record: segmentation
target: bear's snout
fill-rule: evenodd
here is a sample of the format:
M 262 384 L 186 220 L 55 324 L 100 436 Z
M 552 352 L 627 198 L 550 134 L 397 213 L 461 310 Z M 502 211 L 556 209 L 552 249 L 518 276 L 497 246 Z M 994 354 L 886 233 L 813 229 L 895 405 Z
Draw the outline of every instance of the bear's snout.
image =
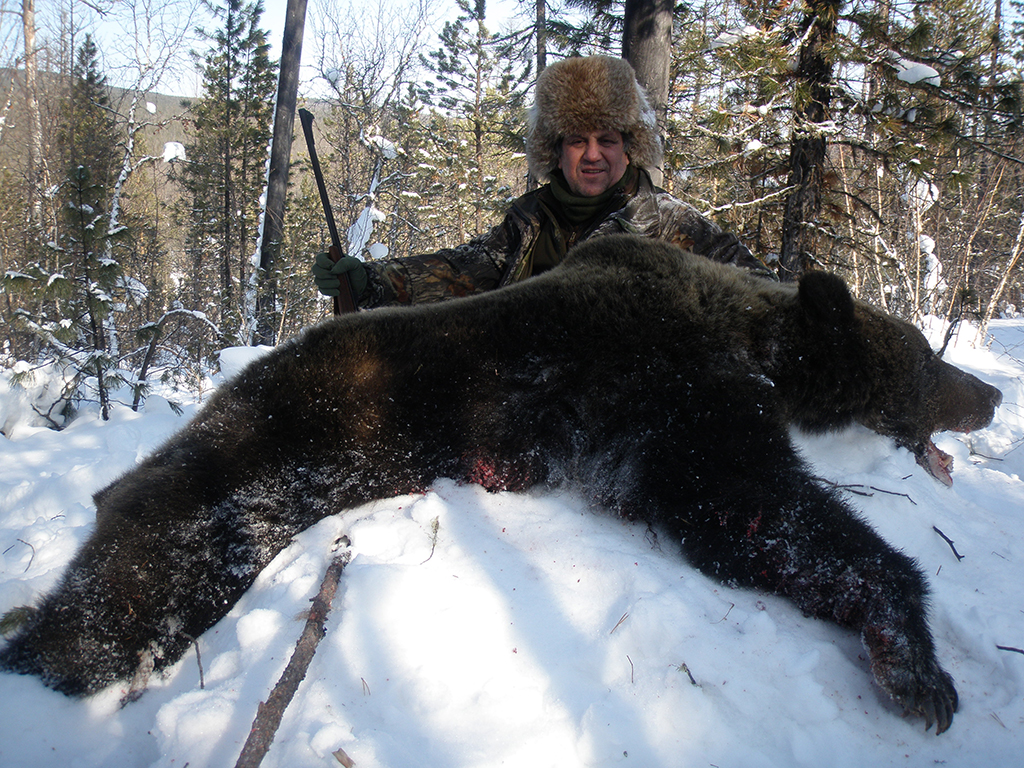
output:
M 999 389 L 984 382 L 972 375 L 949 365 L 948 373 L 952 379 L 951 385 L 942 388 L 945 395 L 942 399 L 944 404 L 938 409 L 939 423 L 936 431 L 948 430 L 965 433 L 987 427 L 994 418 L 996 409 L 1002 403 L 1003 395 Z
M 979 390 L 978 395 L 981 404 L 976 413 L 976 418 L 969 423 L 964 431 L 983 428 L 989 426 L 994 418 L 996 409 L 1002 402 L 1003 396 L 1001 391 L 995 387 L 975 379 Z
M 980 426 L 974 428 L 981 428 L 986 427 L 994 420 L 995 410 L 1001 405 L 1003 398 L 1003 394 L 998 388 L 982 383 L 983 386 L 988 390 L 987 397 L 987 416 L 984 421 Z

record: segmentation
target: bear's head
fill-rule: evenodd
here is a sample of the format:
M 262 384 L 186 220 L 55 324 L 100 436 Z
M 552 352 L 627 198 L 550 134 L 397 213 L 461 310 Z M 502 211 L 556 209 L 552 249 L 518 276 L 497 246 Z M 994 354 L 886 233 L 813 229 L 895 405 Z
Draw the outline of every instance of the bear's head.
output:
M 1002 399 L 1001 391 L 940 359 L 917 327 L 852 297 L 841 278 L 821 272 L 812 272 L 800 279 L 799 302 L 807 322 L 804 329 L 812 338 L 811 344 L 828 356 L 841 377 L 848 380 L 857 402 L 851 403 L 851 417 L 876 432 L 892 437 L 897 444 L 912 451 L 920 465 L 944 484 L 951 485 L 952 458 L 936 447 L 931 436 L 940 431 L 968 432 L 989 426 Z M 861 387 L 851 386 L 858 379 Z

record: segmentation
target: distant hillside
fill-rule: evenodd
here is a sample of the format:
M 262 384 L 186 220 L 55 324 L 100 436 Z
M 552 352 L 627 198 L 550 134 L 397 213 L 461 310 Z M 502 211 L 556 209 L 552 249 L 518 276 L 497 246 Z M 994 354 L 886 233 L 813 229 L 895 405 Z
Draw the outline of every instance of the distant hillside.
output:
M 0 67 L 0 168 L 20 172 L 25 162 L 29 123 L 25 113 L 24 71 Z M 185 133 L 182 117 L 186 112 L 183 102 L 187 97 L 152 92 L 142 95 L 136 110 L 136 120 L 149 124 L 143 131 L 144 152 L 154 155 L 162 155 L 164 144 L 173 141 L 185 143 Z M 66 93 L 66 84 L 61 82 L 61 77 L 50 73 L 40 73 L 40 107 L 43 113 L 44 141 L 48 141 L 47 126 L 57 126 L 61 98 L 47 98 L 46 94 Z M 111 104 L 120 115 L 127 116 L 134 93 L 124 89 L 111 87 Z M 292 160 L 307 156 L 298 121 L 296 117 L 292 148 Z M 322 102 L 300 102 L 299 106 L 304 106 L 319 115 L 324 108 Z
M 22 168 L 27 148 L 29 122 L 27 118 L 23 70 L 0 68 L 0 161 L 0 168 L 16 171 Z M 152 92 L 142 95 L 136 111 L 136 120 L 148 124 L 142 134 L 145 151 L 151 154 L 161 155 L 165 141 L 184 141 L 184 130 L 180 118 L 184 111 L 182 97 Z M 51 140 L 53 126 L 57 125 L 62 101 L 59 94 L 66 93 L 66 85 L 62 77 L 49 73 L 40 73 L 40 105 L 44 130 L 44 141 Z M 111 88 L 111 102 L 115 110 L 123 116 L 127 115 L 134 93 L 118 88 Z

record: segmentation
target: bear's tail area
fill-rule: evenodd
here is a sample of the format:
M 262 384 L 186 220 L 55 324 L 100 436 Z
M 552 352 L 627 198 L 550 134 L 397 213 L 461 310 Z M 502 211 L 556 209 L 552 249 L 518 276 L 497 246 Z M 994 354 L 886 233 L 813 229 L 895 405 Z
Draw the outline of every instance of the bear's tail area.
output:
M 144 653 L 137 654 L 134 659 L 127 658 L 123 643 L 106 646 L 98 637 L 76 632 L 76 627 L 83 627 L 88 623 L 81 611 L 67 610 L 68 606 L 57 606 L 50 602 L 42 605 L 27 624 L 22 627 L 0 651 L 0 670 L 13 673 L 37 676 L 48 687 L 70 696 L 85 696 L 96 692 L 119 679 L 131 678 L 146 657 Z M 149 655 L 165 655 L 155 643 Z
M 42 600 L 27 622 L 0 651 L 0 669 L 38 676 L 47 686 L 74 697 L 92 694 L 119 680 L 128 680 L 175 663 L 195 639 L 224 615 L 255 578 L 266 557 L 244 543 L 244 524 L 239 524 L 242 534 L 226 536 L 226 519 L 221 524 L 135 525 L 122 520 L 113 532 L 100 520 L 97 529 L 72 561 L 58 586 Z M 280 537 L 279 546 L 263 548 L 282 549 L 288 539 Z
M 0 651 L 0 670 L 36 675 L 48 686 L 71 696 L 90 695 L 117 681 L 132 681 L 132 689 L 144 684 L 145 675 L 176 663 L 206 630 L 223 618 L 270 561 L 289 544 L 293 535 L 338 510 L 306 469 L 275 467 L 272 478 L 248 483 L 225 497 L 202 500 L 182 490 L 180 479 L 154 493 L 150 490 L 160 475 L 144 468 L 126 476 L 98 496 L 97 523 L 92 535 L 74 557 L 56 588 L 43 598 L 26 623 Z

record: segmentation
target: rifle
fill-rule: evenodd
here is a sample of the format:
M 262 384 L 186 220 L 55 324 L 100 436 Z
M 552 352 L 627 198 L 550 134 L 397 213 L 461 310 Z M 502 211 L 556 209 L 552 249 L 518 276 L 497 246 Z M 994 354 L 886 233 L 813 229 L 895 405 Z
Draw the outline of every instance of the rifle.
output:
M 329 250 L 329 255 L 334 262 L 339 261 L 343 255 L 337 230 L 315 147 L 312 126 L 314 116 L 307 109 L 299 109 L 298 112 L 303 131 L 312 168 L 321 200 L 332 244 Z M 357 298 L 354 294 L 348 274 L 339 275 L 340 295 L 334 298 L 334 315 L 355 311 Z

